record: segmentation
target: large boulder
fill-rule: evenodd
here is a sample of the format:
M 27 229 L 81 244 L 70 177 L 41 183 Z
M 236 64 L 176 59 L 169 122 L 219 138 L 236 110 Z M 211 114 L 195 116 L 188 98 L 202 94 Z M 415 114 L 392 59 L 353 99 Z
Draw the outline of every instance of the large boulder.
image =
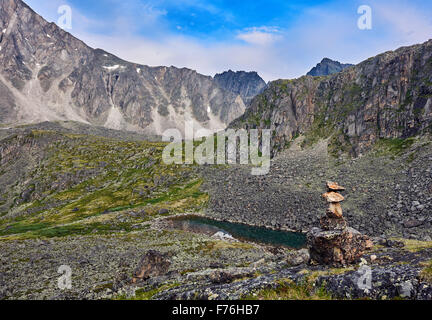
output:
M 352 228 L 348 227 L 342 230 L 325 230 L 318 228 L 314 228 L 308 233 L 307 237 L 311 259 L 321 264 L 326 264 L 336 266 L 345 266 L 359 261 L 366 251 L 372 248 L 373 244 L 369 237 Z
M 154 277 L 164 275 L 168 272 L 171 263 L 167 257 L 163 254 L 159 252 L 154 250 L 150 250 L 143 256 L 138 266 L 135 271 L 133 276 L 132 283 L 135 283 L 141 280 L 145 280 L 151 278 L 149 277 Z

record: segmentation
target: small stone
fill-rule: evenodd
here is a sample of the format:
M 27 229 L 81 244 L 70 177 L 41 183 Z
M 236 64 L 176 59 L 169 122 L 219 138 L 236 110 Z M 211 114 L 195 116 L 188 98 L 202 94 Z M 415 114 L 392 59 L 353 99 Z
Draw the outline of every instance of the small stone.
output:
M 410 219 L 404 222 L 404 227 L 407 228 L 412 228 L 417 227 L 423 224 L 423 222 L 419 220 L 415 219 Z
M 213 271 L 208 275 L 208 278 L 212 283 L 217 284 L 224 284 L 233 282 L 234 280 L 241 279 L 247 277 L 249 277 L 255 274 L 255 269 L 249 268 L 229 268 L 225 269 L 221 269 Z
M 330 205 L 328 209 L 327 210 L 327 215 L 332 218 L 342 218 L 343 214 L 342 208 L 340 203 L 330 203 Z
M 212 235 L 212 238 L 219 239 L 219 240 L 232 241 L 236 241 L 236 240 L 233 236 L 228 233 L 222 232 L 223 231 L 219 231 Z
M 377 256 L 375 255 L 371 255 L 370 257 L 370 261 L 373 262 L 377 259 Z
M 209 300 L 213 300 L 217 299 L 219 295 L 214 293 L 215 294 L 210 295 L 208 298 Z
M 401 241 L 393 240 L 387 239 L 389 240 L 386 240 L 384 245 L 387 247 L 392 248 L 402 248 L 406 245 Z
M 327 202 L 332 203 L 338 203 L 343 201 L 344 199 L 344 197 L 338 193 L 334 192 L 327 192 L 322 195 L 326 200 Z
M 400 297 L 405 298 L 410 298 L 414 289 L 413 285 L 411 281 L 405 281 L 397 286 L 398 292 Z
M 310 254 L 308 249 L 300 249 L 302 250 L 297 250 L 289 252 L 287 256 L 287 263 L 291 266 L 297 266 L 299 265 L 308 263 L 310 259 Z
M 346 220 L 343 218 L 337 218 L 325 216 L 320 219 L 320 225 L 322 229 L 327 231 L 332 230 L 344 230 L 347 226 Z
M 256 268 L 263 265 L 264 263 L 265 265 L 265 260 L 266 262 L 265 258 L 263 258 L 253 263 L 252 266 L 254 268 Z
M 327 188 L 331 191 L 344 191 L 345 189 L 345 188 L 339 185 L 335 182 L 329 182 L 331 181 L 327 182 Z
M 146 217 L 147 215 L 147 213 L 145 209 L 142 209 L 144 210 L 140 210 L 138 213 L 138 216 L 141 217 Z

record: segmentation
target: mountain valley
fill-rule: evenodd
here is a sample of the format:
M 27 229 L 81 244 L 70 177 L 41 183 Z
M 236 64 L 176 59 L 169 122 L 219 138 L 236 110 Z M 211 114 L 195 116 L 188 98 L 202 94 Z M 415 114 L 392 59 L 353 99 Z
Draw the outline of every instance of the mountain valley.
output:
M 342 65 L 325 58 L 311 74 L 295 79 L 282 79 L 266 83 L 256 72 L 226 71 L 211 77 L 186 68 L 147 66 L 128 62 L 100 49 L 93 49 L 37 14 L 21 0 L 0 0 L 0 102 L 0 288 L 0 300 L 46 299 L 55 300 L 180 300 L 375 299 L 379 300 L 398 299 L 432 300 L 432 41 L 383 53 L 356 65 Z M 192 121 L 196 129 L 205 128 L 215 132 L 227 129 L 270 130 L 272 158 L 269 174 L 257 176 L 251 175 L 251 165 L 237 164 L 198 165 L 166 164 L 162 156 L 167 145 L 160 137 L 166 129 L 184 130 L 186 121 Z M 373 247 L 354 265 L 319 264 L 311 258 L 309 244 L 310 231 L 319 226 L 328 205 L 321 196 L 331 180 L 344 185 L 342 210 L 351 230 L 364 234 Z M 306 242 L 300 246 L 273 245 L 279 241 L 255 241 L 233 236 L 224 230 L 201 232 L 189 224 L 185 228 L 173 227 L 173 219 L 185 219 L 191 218 L 235 225 L 251 233 L 260 230 L 269 235 L 292 234 Z M 72 271 L 72 287 L 63 291 L 58 284 L 60 266 L 69 266 Z M 368 290 L 358 285 L 364 267 L 370 268 L 372 283 Z

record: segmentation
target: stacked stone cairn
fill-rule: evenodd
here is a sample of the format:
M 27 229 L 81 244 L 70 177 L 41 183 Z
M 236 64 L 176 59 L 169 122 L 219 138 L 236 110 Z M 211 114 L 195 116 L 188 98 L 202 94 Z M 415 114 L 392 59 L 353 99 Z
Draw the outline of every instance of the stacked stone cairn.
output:
M 359 261 L 366 251 L 372 248 L 372 243 L 368 236 L 362 234 L 358 231 L 349 227 L 343 215 L 341 203 L 345 198 L 339 193 L 346 189 L 334 182 L 327 182 L 327 192 L 322 195 L 327 202 L 329 206 L 324 217 L 320 218 L 320 224 L 321 228 L 313 228 L 308 234 L 308 244 L 312 260 L 318 263 L 336 266 L 345 266 Z

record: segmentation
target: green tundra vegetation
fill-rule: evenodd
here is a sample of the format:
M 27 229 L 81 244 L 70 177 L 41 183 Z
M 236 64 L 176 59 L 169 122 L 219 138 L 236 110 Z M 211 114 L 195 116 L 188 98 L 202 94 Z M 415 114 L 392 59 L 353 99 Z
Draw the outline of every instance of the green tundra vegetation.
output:
M 195 212 L 201 210 L 208 200 L 208 195 L 200 191 L 202 180 L 196 170 L 196 166 L 166 165 L 162 160 L 162 152 L 166 144 L 161 142 L 131 141 L 124 141 L 93 136 L 57 133 L 46 131 L 32 131 L 29 135 L 36 146 L 46 139 L 52 139 L 41 152 L 45 155 L 36 166 L 24 173 L 24 179 L 18 179 L 16 184 L 5 191 L 15 199 L 8 209 L 1 213 L 0 228 L 0 236 L 10 238 L 56 237 L 74 234 L 105 233 L 131 230 L 132 222 L 120 218 L 125 211 L 143 211 L 132 223 L 135 224 L 149 220 L 162 214 L 182 212 Z M 20 200 L 25 189 L 30 193 L 24 201 Z

